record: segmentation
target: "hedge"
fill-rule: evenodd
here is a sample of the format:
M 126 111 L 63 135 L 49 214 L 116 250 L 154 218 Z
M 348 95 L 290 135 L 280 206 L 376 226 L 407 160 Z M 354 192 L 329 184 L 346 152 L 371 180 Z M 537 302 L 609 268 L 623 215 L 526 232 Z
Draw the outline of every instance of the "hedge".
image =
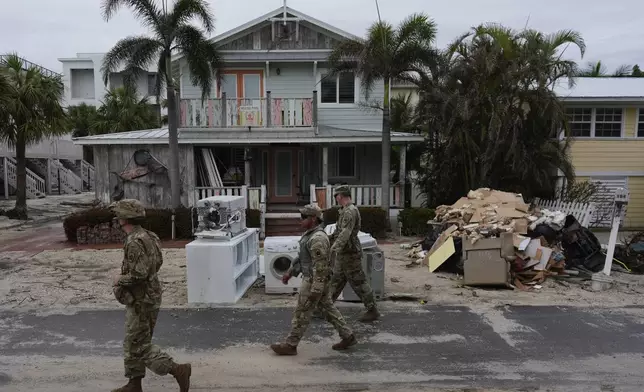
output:
M 361 217 L 361 228 L 360 230 L 371 235 L 376 238 L 382 238 L 386 236 L 386 232 L 389 227 L 389 221 L 384 210 L 378 207 L 358 207 Z M 339 207 L 333 207 L 324 211 L 323 220 L 326 225 L 332 224 L 337 222 Z
M 115 217 L 108 207 L 97 207 L 75 213 L 65 218 L 63 224 L 64 229 L 67 240 L 73 242 L 77 242 L 76 236 L 78 228 L 85 226 L 93 227 L 103 223 L 110 223 Z M 167 240 L 172 238 L 172 212 L 168 209 L 146 209 L 146 222 L 141 226 L 146 229 L 154 232 L 163 240 Z M 176 210 L 175 220 L 176 236 L 177 239 L 189 239 L 193 238 L 192 230 L 193 218 L 196 225 L 196 211 L 189 208 L 180 208 Z M 260 228 L 260 210 L 247 210 L 246 222 L 247 227 Z M 190 216 L 192 211 L 195 216 Z
M 402 228 L 402 236 L 423 236 L 427 234 L 428 230 L 428 226 L 427 222 L 435 217 L 435 212 L 433 209 L 423 208 L 405 208 L 399 212 L 398 221 Z

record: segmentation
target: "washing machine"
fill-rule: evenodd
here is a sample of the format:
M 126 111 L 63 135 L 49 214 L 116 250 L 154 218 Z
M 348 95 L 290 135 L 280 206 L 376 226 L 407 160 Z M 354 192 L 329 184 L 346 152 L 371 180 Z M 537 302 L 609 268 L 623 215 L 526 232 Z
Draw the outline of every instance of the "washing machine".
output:
M 301 284 L 302 279 L 298 277 L 293 277 L 289 280 L 288 284 L 284 285 L 281 280 L 283 275 L 287 272 L 290 267 L 292 262 L 297 258 L 299 251 L 299 241 L 301 237 L 297 236 L 276 236 L 272 237 L 266 237 L 264 241 L 264 253 L 263 257 L 264 261 L 265 291 L 268 294 L 278 294 L 293 293 L 297 292 Z

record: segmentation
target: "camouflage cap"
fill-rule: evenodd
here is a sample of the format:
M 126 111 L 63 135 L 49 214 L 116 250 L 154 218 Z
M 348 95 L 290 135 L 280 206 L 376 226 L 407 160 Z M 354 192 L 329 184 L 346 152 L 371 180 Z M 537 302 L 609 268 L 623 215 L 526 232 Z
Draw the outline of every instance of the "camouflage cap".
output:
M 145 217 L 146 215 L 144 206 L 138 200 L 134 199 L 124 199 L 110 204 L 110 208 L 117 218 L 122 219 L 128 219 L 140 217 Z
M 340 185 L 334 188 L 334 197 L 338 195 L 338 194 L 346 196 L 351 196 L 351 191 L 348 185 Z
M 307 204 L 307 205 L 300 209 L 299 208 L 300 213 L 304 216 L 321 218 L 322 216 L 322 211 L 318 205 L 316 204 Z

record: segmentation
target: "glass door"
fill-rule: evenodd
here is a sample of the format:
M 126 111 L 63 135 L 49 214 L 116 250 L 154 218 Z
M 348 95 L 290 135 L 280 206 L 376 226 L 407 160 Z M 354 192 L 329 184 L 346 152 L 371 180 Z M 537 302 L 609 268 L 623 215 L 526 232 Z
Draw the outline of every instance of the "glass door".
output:
M 270 191 L 271 195 L 271 201 L 279 203 L 294 203 L 297 201 L 296 182 L 296 172 L 295 167 L 296 151 L 288 148 L 283 150 L 276 150 L 272 152 L 272 163 Z
M 240 125 L 247 126 L 260 126 L 263 122 L 262 116 L 263 100 L 261 96 L 261 78 L 259 74 L 242 74 L 242 86 L 243 98 L 240 103 Z

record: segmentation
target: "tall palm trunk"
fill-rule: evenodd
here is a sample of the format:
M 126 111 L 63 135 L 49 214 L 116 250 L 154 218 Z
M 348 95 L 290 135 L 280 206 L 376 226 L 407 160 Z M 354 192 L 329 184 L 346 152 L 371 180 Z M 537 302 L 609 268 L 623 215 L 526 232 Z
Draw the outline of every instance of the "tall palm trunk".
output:
M 15 147 L 16 153 L 16 200 L 14 212 L 16 219 L 27 219 L 27 209 L 26 180 L 26 144 L 24 137 L 18 136 Z
M 171 60 L 169 56 L 166 61 L 166 69 L 168 116 L 169 142 L 170 152 L 169 173 L 171 188 L 171 202 L 173 210 L 181 206 L 181 187 L 180 180 L 179 157 L 178 134 L 178 125 L 177 100 L 173 81 L 171 75 Z
M 390 198 L 389 192 L 390 188 L 390 177 L 391 165 L 390 161 L 391 151 L 390 116 L 390 99 L 389 92 L 390 80 L 386 78 L 384 88 L 382 135 L 382 208 L 386 213 L 387 219 L 389 218 Z

